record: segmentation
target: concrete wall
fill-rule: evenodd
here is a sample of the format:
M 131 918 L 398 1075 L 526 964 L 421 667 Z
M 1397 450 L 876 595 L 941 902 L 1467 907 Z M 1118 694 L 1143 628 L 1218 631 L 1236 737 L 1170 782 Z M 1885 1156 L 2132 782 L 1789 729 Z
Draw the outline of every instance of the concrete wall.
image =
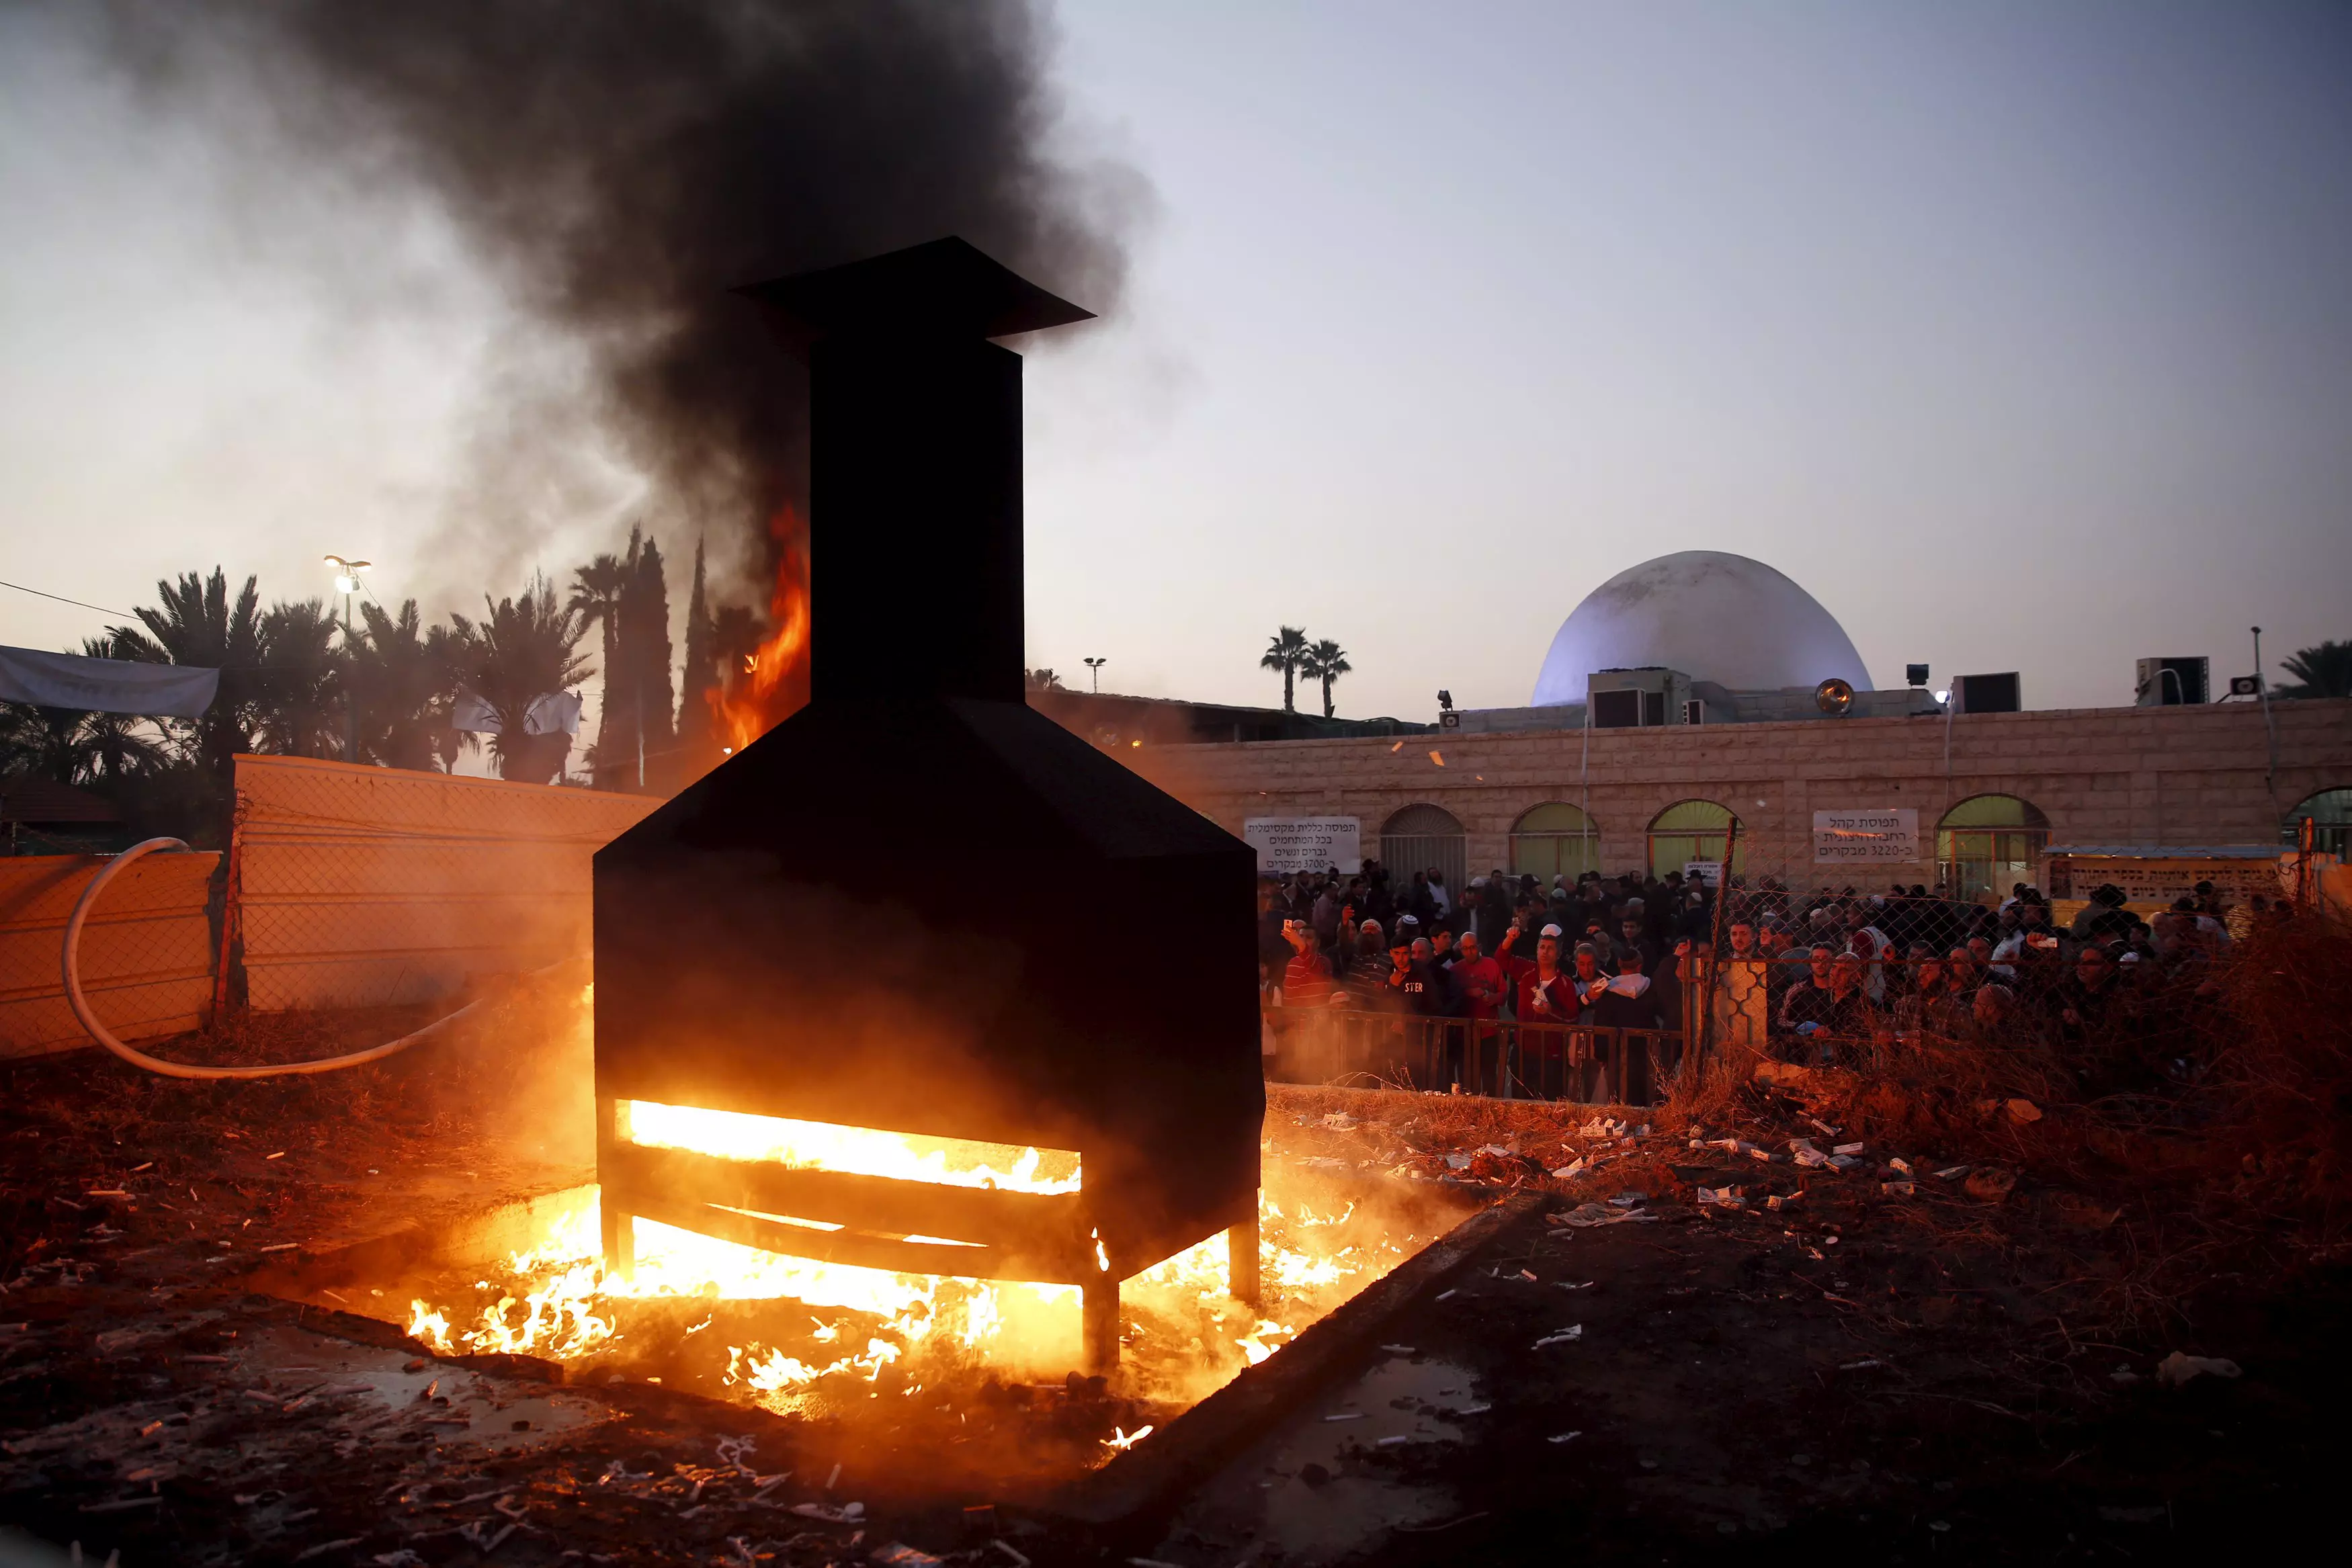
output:
M 1812 880 L 1811 812 L 1837 807 L 1913 807 L 1918 811 L 1923 860 L 1910 865 L 1820 868 L 1822 878 L 1865 884 L 1934 880 L 1932 827 L 1951 805 L 1979 793 L 2017 795 L 2048 816 L 2051 842 L 2163 845 L 2276 844 L 2283 813 L 2319 789 L 2352 786 L 2352 701 L 2276 703 L 2277 768 L 2271 782 L 2263 712 L 2252 703 L 1957 716 L 1943 717 L 1874 718 L 1506 735 L 1467 735 L 1142 748 L 1129 758 L 1138 769 L 1235 832 L 1251 815 L 1353 815 L 1362 820 L 1368 856 L 1384 821 L 1402 807 L 1425 801 L 1447 809 L 1465 825 L 1472 873 L 1508 864 L 1508 833 L 1522 812 L 1549 800 L 1585 804 L 1601 829 L 1602 865 L 1614 871 L 1646 864 L 1648 822 L 1669 804 L 1697 797 L 1731 808 L 1740 818 L 1748 869 L 1784 871 Z

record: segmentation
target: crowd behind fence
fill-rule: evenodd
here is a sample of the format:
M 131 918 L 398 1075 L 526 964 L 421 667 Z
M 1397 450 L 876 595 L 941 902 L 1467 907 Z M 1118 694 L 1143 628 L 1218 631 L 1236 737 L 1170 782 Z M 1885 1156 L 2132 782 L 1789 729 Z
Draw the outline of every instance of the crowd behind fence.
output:
M 1456 895 L 1423 873 L 1404 883 L 1370 865 L 1362 876 L 1302 875 L 1264 883 L 1261 892 L 1262 1039 L 1269 1076 L 1290 1082 L 1372 1081 L 1457 1092 L 1642 1104 L 1662 1100 L 1693 1061 L 1721 1061 L 1744 1076 L 1764 1062 L 1884 1069 L 1950 1044 L 2032 1052 L 2080 1064 L 2082 1073 L 2188 1073 L 2221 1009 L 2221 967 L 2251 930 L 2318 907 L 2252 885 L 2196 884 L 2167 903 L 2134 904 L 2111 885 L 2062 906 L 2020 881 L 2002 896 L 1971 900 L 1915 883 L 1871 891 L 1844 881 L 1801 885 L 1774 872 L 1736 871 L 1720 892 L 1702 876 L 1477 877 Z

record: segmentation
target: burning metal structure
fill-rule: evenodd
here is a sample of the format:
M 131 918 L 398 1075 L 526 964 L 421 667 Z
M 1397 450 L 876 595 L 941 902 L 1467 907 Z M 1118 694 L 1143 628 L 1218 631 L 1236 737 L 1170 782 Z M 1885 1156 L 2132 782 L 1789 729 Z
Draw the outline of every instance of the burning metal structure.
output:
M 598 853 L 594 879 L 594 1050 L 603 1244 L 608 1268 L 627 1271 L 637 1217 L 776 1253 L 908 1273 L 1076 1285 L 1084 1290 L 1084 1357 L 1092 1370 L 1117 1363 L 1120 1281 L 1226 1231 L 1234 1295 L 1256 1299 L 1258 1142 L 1264 1112 L 1252 948 L 1254 855 L 1242 842 L 1024 704 L 1021 357 L 992 340 L 1087 317 L 954 238 L 750 289 L 806 351 L 811 385 L 811 702 Z M 1140 937 L 1147 913 L 1154 930 L 1181 933 L 1189 962 L 1182 985 L 1141 984 L 1106 951 Z

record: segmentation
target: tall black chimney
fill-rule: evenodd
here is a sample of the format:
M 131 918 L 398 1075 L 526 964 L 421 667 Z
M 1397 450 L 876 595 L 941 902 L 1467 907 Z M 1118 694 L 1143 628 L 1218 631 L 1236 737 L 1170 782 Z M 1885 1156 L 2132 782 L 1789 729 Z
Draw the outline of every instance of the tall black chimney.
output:
M 954 239 L 753 289 L 810 343 L 813 700 L 598 853 L 595 867 L 595 1061 L 606 1255 L 625 1268 L 637 1215 L 776 1251 L 908 1271 L 1083 1285 L 1088 1361 L 1117 1359 L 1118 1281 L 1223 1229 L 1233 1232 L 1235 1294 L 1255 1296 L 1258 1139 L 1264 1109 L 1255 970 L 1254 852 L 1212 822 L 1024 703 L 1019 357 L 986 340 L 1085 317 Z M 630 1107 L 645 1101 L 1079 1155 L 1080 1191 L 995 1192 L 718 1157 L 635 1142 Z M 1188 967 L 1181 984 L 1133 959 L 1157 934 L 1181 943 Z
M 1024 701 L 1021 357 L 986 340 L 1089 319 L 1091 314 L 1030 284 L 959 238 L 946 238 L 870 260 L 756 287 L 745 292 L 777 309 L 811 346 L 812 695 L 818 700 L 902 697 L 924 693 L 1010 702 Z

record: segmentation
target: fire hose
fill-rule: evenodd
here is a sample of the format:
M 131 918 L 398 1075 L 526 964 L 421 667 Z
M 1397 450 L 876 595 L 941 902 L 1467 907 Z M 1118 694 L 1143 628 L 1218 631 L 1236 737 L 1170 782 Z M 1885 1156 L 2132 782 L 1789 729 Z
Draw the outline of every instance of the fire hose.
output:
M 364 1051 L 294 1063 L 233 1067 L 210 1067 L 172 1061 L 146 1054 L 122 1042 L 97 1018 L 81 989 L 79 972 L 79 943 L 85 921 L 100 893 L 119 873 L 145 854 L 163 850 L 189 850 L 185 841 L 166 836 L 143 841 L 121 853 L 95 873 L 79 896 L 66 925 L 61 946 L 61 973 L 66 998 L 79 1021 L 99 1044 L 120 1059 L 151 1072 L 181 1079 L 240 1080 L 325 1073 L 383 1060 L 434 1037 L 493 999 L 485 996 L 413 1032 Z

